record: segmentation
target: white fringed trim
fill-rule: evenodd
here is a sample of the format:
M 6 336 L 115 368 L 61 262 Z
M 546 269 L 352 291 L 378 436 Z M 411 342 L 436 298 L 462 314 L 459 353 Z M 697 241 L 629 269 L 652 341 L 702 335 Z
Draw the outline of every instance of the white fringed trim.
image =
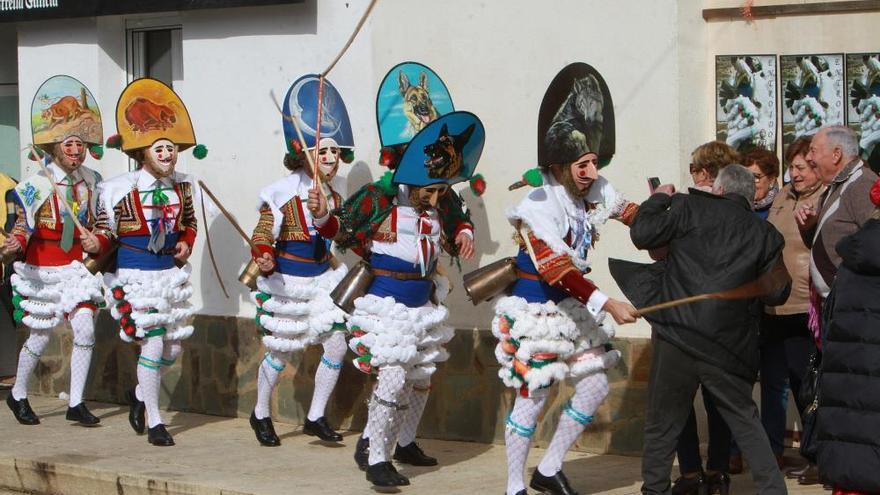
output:
M 397 302 L 391 297 L 382 298 L 369 294 L 355 300 L 355 309 L 349 321 L 349 328 L 357 327 L 366 333 L 360 337 L 351 337 L 349 344 L 350 348 L 355 351 L 360 343 L 368 348 L 372 357 L 370 364 L 375 368 L 393 365 L 398 365 L 407 369 L 407 379 L 413 380 L 427 378 L 436 368 L 433 363 L 445 361 L 449 357 L 448 353 L 442 346 L 452 338 L 455 330 L 443 324 L 448 316 L 448 310 L 443 306 L 434 307 L 429 305 L 417 308 L 410 308 Z
M 595 355 L 588 355 L 581 359 L 574 358 L 569 360 L 569 372 L 572 377 L 582 377 L 600 372 L 603 372 L 616 366 L 621 356 L 620 350 L 612 350 L 607 352 L 601 352 Z
M 442 275 L 436 274 L 433 278 L 435 288 L 434 295 L 439 305 L 440 304 L 444 303 L 449 294 L 451 290 L 451 286 L 450 281 L 448 277 Z
M 120 269 L 115 273 L 104 274 L 104 281 L 109 289 L 106 296 L 112 317 L 118 321 L 122 316 L 116 308 L 118 302 L 113 298 L 112 289 L 121 286 L 125 294 L 124 298 L 132 307 L 131 315 L 136 327 L 135 337 L 143 339 L 147 330 L 156 327 L 166 327 L 166 332 L 163 338 L 167 340 L 184 340 L 193 334 L 193 327 L 186 324 L 194 312 L 194 307 L 188 302 L 194 291 L 189 281 L 192 266 L 187 264 L 182 268 L 175 267 L 157 271 L 130 269 Z M 122 340 L 129 342 L 135 341 L 120 329 L 119 335 Z M 153 314 L 147 311 L 151 309 L 157 310 Z
M 86 302 L 98 305 L 103 300 L 102 287 L 100 277 L 89 273 L 82 263 L 75 261 L 67 265 L 59 266 L 38 266 L 20 262 L 14 264 L 14 272 L 11 276 L 11 283 L 15 290 L 25 298 L 21 303 L 21 308 L 29 314 L 21 321 L 30 328 L 46 329 L 55 327 L 65 319 L 65 315 L 73 311 L 77 305 Z
M 256 297 L 261 291 L 273 296 L 261 304 L 262 308 L 273 315 L 264 314 L 260 318 L 260 324 L 274 335 L 263 337 L 263 343 L 270 350 L 282 352 L 298 351 L 310 345 L 319 343 L 326 339 L 335 324 L 345 323 L 345 313 L 333 303 L 330 293 L 347 273 L 347 266 L 341 265 L 336 270 L 331 269 L 315 277 L 299 277 L 277 273 L 257 279 L 258 291 L 250 293 L 253 303 L 258 304 Z
M 558 355 L 558 361 L 528 371 L 524 378 L 530 393 L 568 376 L 583 376 L 613 367 L 621 355 L 618 351 L 604 352 L 599 349 L 615 335 L 613 325 L 605 321 L 605 312 L 600 312 L 594 317 L 585 306 L 573 298 L 568 298 L 556 304 L 551 301 L 544 303 L 529 303 L 521 297 L 509 296 L 501 299 L 495 305 L 495 317 L 492 324 L 493 335 L 501 341 L 507 338 L 500 330 L 501 319 L 505 316 L 515 320 L 509 328 L 509 336 L 519 342 L 515 357 L 525 364 L 537 353 L 552 353 Z M 495 356 L 501 366 L 499 376 L 506 385 L 515 388 L 521 387 L 524 382 L 512 375 L 514 356 L 505 352 L 500 341 L 495 350 Z M 572 358 L 590 350 L 596 355 L 577 360 Z

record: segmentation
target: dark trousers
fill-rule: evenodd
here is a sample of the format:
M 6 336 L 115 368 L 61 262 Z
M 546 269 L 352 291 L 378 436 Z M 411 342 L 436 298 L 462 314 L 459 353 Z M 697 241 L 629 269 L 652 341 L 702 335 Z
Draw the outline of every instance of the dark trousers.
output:
M 709 431 L 706 470 L 724 472 L 728 472 L 728 460 L 731 444 L 731 435 L 730 430 L 717 408 L 710 392 L 705 387 L 701 387 Z M 703 469 L 695 410 L 691 407 L 689 415 L 679 438 L 676 449 L 679 462 L 680 475 L 701 472 Z
M 716 366 L 695 358 L 656 336 L 653 341 L 653 357 L 650 380 L 642 462 L 643 494 L 671 494 L 670 476 L 678 438 L 690 413 L 697 388 L 701 386 L 707 389 L 713 397 L 715 405 L 736 439 L 752 469 L 752 475 L 759 494 L 787 494 L 782 475 L 777 466 L 767 438 L 759 419 L 757 407 L 751 397 L 752 384 L 750 380 L 734 375 Z
M 806 405 L 797 402 L 803 377 L 809 364 L 809 357 L 815 349 L 812 337 L 809 333 L 806 314 L 784 315 L 770 315 L 764 314 L 761 324 L 762 340 L 760 348 L 760 366 L 761 420 L 769 439 L 774 455 L 783 455 L 788 403 L 788 393 L 789 387 L 794 396 L 798 413 L 801 413 Z M 733 455 L 739 454 L 739 450 L 734 442 L 731 451 Z
M 17 337 L 13 317 L 13 309 L 11 287 L 9 279 L 12 269 L 11 264 L 3 267 L 3 276 L 0 282 L 0 376 L 15 376 L 18 353 Z

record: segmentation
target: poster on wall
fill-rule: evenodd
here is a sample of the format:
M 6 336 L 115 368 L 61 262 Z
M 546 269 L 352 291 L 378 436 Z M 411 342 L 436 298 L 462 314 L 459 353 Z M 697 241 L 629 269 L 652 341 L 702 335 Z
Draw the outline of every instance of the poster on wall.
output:
M 718 55 L 715 60 L 716 110 L 716 138 L 727 143 L 740 152 L 759 147 L 776 152 L 777 95 L 776 81 L 777 65 L 776 55 Z
M 843 125 L 846 117 L 846 106 L 843 53 L 842 54 L 780 55 L 780 83 L 783 94 L 781 108 L 783 157 L 789 145 L 799 138 L 813 135 L 824 125 Z
M 847 125 L 860 134 L 860 147 L 865 158 L 876 168 L 880 161 L 880 132 L 880 53 L 864 53 L 846 54 Z

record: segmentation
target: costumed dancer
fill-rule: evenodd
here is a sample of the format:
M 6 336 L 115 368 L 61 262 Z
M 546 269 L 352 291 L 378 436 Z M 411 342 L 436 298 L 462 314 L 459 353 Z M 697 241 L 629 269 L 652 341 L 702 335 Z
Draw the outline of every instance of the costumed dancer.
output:
M 292 173 L 261 190 L 259 208 L 260 218 L 251 238 L 260 251 L 252 254 L 261 272 L 251 297 L 257 306 L 257 322 L 267 351 L 259 367 L 256 406 L 249 420 L 258 440 L 264 446 L 279 446 L 280 442 L 271 419 L 271 397 L 278 378 L 293 352 L 298 352 L 313 344 L 322 344 L 324 349 L 315 377 L 315 388 L 303 431 L 324 441 L 341 442 L 342 436 L 330 427 L 325 416 L 326 405 L 337 382 L 347 348 L 346 340 L 345 313 L 335 305 L 329 295 L 347 272 L 346 265 L 333 266 L 337 263 L 331 251 L 331 240 L 320 235 L 315 229 L 311 212 L 304 204 L 308 199 L 310 190 L 324 186 L 332 209 L 341 206 L 345 180 L 336 176 L 340 160 L 350 163 L 353 158 L 353 139 L 348 115 L 343 100 L 334 86 L 324 79 L 320 140 L 317 162 L 321 185 L 317 185 L 304 153 L 314 153 L 316 130 L 319 76 L 307 74 L 292 84 L 285 98 L 283 127 L 287 150 L 283 163 Z M 304 152 L 293 123 L 288 119 L 297 119 L 308 148 Z
M 137 169 L 100 183 L 98 215 L 95 231 L 101 245 L 101 255 L 116 249 L 116 270 L 103 276 L 112 316 L 119 322 L 121 340 L 140 344 L 140 353 L 137 364 L 137 386 L 126 393 L 130 403 L 129 422 L 136 433 L 143 434 L 146 425 L 149 443 L 159 446 L 175 445 L 164 425 L 159 410 L 160 375 L 173 364 L 182 350 L 181 342 L 194 332 L 189 321 L 194 309 L 188 301 L 194 292 L 189 282 L 191 267 L 186 261 L 192 252 L 197 232 L 197 224 L 193 201 L 198 188 L 192 177 L 175 171 L 179 152 L 197 144 L 188 112 L 179 96 L 169 87 L 157 80 L 144 78 L 129 83 L 119 98 L 116 111 L 117 134 L 108 139 L 108 146 L 120 149 L 137 162 Z M 203 158 L 208 150 L 202 145 L 197 145 L 192 152 L 196 158 Z
M 340 247 L 353 249 L 363 257 L 374 277 L 364 295 L 354 300 L 354 308 L 348 321 L 351 337 L 349 346 L 358 356 L 353 362 L 362 371 L 379 373 L 369 406 L 367 423 L 369 448 L 366 478 L 375 485 L 383 487 L 408 485 L 410 480 L 397 472 L 391 462 L 391 448 L 404 434 L 401 428 L 409 428 L 409 439 L 414 439 L 416 427 L 425 405 L 431 377 L 438 363 L 447 360 L 449 355 L 443 345 L 453 337 L 453 329 L 445 325 L 449 312 L 442 304 L 449 291 L 449 280 L 438 272 L 438 260 L 442 248 L 454 257 L 461 253 L 473 251 L 473 227 L 459 197 L 450 189 L 450 185 L 471 177 L 483 148 L 485 134 L 479 119 L 469 112 L 453 112 L 437 119 L 414 137 L 393 174 L 362 188 L 330 215 L 323 199 L 311 191 L 309 200 L 318 230 L 325 238 L 333 238 Z M 404 446 L 409 456 L 424 455 L 413 440 Z M 413 387 L 424 393 L 412 394 Z
M 454 104 L 445 83 L 431 68 L 416 62 L 403 62 L 392 67 L 383 79 L 378 90 L 376 110 L 377 124 L 382 147 L 379 164 L 395 171 L 405 150 L 416 133 L 441 116 L 454 111 Z M 416 404 L 405 411 L 393 458 L 399 462 L 419 466 L 432 466 L 437 464 L 437 459 L 425 454 L 415 442 L 416 431 L 422 415 L 430 388 L 416 384 L 410 390 L 404 403 Z M 354 457 L 360 470 L 368 469 L 370 424 L 367 424 L 357 444 Z M 480 173 L 471 178 L 471 188 L 478 195 L 482 194 L 485 184 Z M 459 254 L 467 260 L 474 254 L 472 236 Z M 471 232 L 463 227 L 463 232 Z M 463 201 L 460 208 L 465 208 Z
M 530 487 L 545 493 L 575 494 L 561 469 L 564 456 L 588 424 L 610 390 L 605 371 L 615 366 L 621 353 L 606 348 L 614 334 L 613 324 L 604 320 L 607 312 L 620 324 L 635 321 L 635 310 L 630 304 L 609 298 L 584 276 L 588 269 L 587 253 L 597 238 L 596 227 L 611 217 L 626 222 L 635 214 L 635 205 L 622 199 L 598 173 L 598 166 L 608 163 L 614 152 L 613 109 L 604 79 L 590 66 L 576 62 L 559 73 L 546 92 L 539 115 L 538 170 L 529 171 L 523 181 L 539 186 L 506 213 L 519 245 L 516 267 L 517 279 L 510 295 L 497 301 L 491 330 L 499 340 L 495 353 L 500 365 L 499 378 L 518 392 L 508 419 L 505 435 L 508 465 L 507 495 L 526 494 L 523 473 L 537 419 L 546 402 L 549 388 L 557 381 L 572 378 L 576 392 L 566 404 L 546 454 L 531 478 Z M 590 100 L 590 106 L 577 105 Z
M 29 156 L 36 161 L 45 159 L 46 166 L 38 173 L 22 181 L 15 188 L 15 225 L 4 245 L 5 254 L 19 253 L 24 260 L 15 263 L 12 277 L 14 318 L 30 329 L 30 334 L 20 353 L 15 385 L 7 398 L 7 403 L 20 423 L 34 426 L 40 422 L 27 401 L 27 384 L 48 342 L 53 329 L 66 320 L 70 322 L 73 333 L 69 405 L 65 418 L 86 426 L 99 424 L 99 419 L 90 412 L 82 400 L 95 342 L 94 321 L 97 308 L 104 302 L 100 276 L 90 273 L 83 263 L 84 252 L 96 252 L 99 247 L 95 238 L 88 230 L 96 218 L 96 187 L 101 178 L 98 173 L 83 165 L 87 150 L 97 160 L 103 155 L 101 117 L 95 99 L 84 85 L 70 76 L 58 75 L 47 79 L 38 90 L 33 101 L 31 115 L 34 146 Z M 82 227 L 78 233 L 74 215 Z

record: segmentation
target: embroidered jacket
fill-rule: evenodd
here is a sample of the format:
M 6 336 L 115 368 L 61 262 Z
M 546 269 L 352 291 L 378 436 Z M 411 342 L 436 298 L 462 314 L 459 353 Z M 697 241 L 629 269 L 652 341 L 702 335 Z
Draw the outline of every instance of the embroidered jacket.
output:
M 60 246 L 64 224 L 63 216 L 64 208 L 59 203 L 52 184 L 41 172 L 23 181 L 14 188 L 16 198 L 15 211 L 16 220 L 11 232 L 21 243 L 25 261 L 30 264 L 40 266 L 58 266 L 82 260 L 83 254 L 78 232 L 74 231 L 72 248 L 65 252 Z M 46 167 L 53 175 L 52 179 L 61 190 L 70 194 L 65 200 L 80 222 L 86 228 L 90 228 L 96 218 L 96 185 L 102 179 L 98 173 L 84 166 L 79 167 L 69 175 L 53 162 Z
M 387 173 L 380 181 L 366 185 L 356 192 L 339 208 L 333 210 L 329 219 L 317 229 L 324 237 L 331 238 L 343 249 L 350 248 L 362 257 L 368 258 L 372 241 L 393 242 L 396 238 L 396 229 L 392 212 L 395 208 L 399 187 L 390 183 L 391 174 Z M 470 216 L 462 200 L 453 190 L 449 189 L 439 200 L 436 209 L 441 227 L 440 246 L 453 257 L 458 257 L 458 248 L 453 239 L 462 231 L 473 232 L 473 225 L 470 220 Z
M 129 236 L 150 236 L 152 232 L 150 219 L 156 214 L 150 211 L 144 204 L 145 193 L 138 188 L 143 182 L 140 174 L 149 175 L 146 171 L 141 170 L 121 175 L 101 183 L 99 187 L 100 197 L 94 231 L 101 245 L 100 255 L 106 252 L 113 246 L 114 242 Z M 197 222 L 193 202 L 193 182 L 186 174 L 175 173 L 169 182 L 169 187 L 173 189 L 172 199 L 167 206 L 172 211 L 168 233 L 179 233 L 178 241 L 186 242 L 192 249 L 197 235 Z

